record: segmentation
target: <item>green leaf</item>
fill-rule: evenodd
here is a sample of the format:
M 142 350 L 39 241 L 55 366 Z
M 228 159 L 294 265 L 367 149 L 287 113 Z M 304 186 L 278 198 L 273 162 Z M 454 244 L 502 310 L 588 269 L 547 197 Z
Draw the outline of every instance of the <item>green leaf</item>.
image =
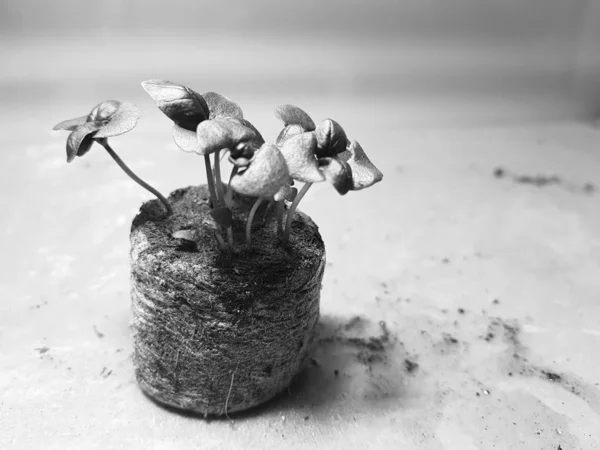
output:
M 323 173 L 327 181 L 332 184 L 339 194 L 344 195 L 352 188 L 353 184 L 352 175 L 352 171 L 347 162 L 328 157 L 318 159 L 321 172 Z
M 83 156 L 90 150 L 93 143 L 93 139 L 96 131 L 100 128 L 100 126 L 91 122 L 87 122 L 78 127 L 68 136 L 66 145 L 67 159 L 68 163 L 72 162 L 76 156 Z
M 108 121 L 99 130 L 95 137 L 96 138 L 106 138 L 121 135 L 131 130 L 136 126 L 139 119 L 142 115 L 142 111 L 138 107 L 131 103 L 125 102 L 120 102 L 114 113 L 103 120 Z
M 177 125 L 183 128 L 191 131 L 195 131 L 198 124 L 209 118 L 209 107 L 202 95 L 185 86 L 177 84 L 164 80 L 148 80 L 141 83 L 143 88 L 155 101 L 159 109 Z
M 276 146 L 271 144 L 264 144 L 255 154 L 254 158 L 246 170 L 235 175 L 231 181 L 231 187 L 237 192 L 244 195 L 267 198 L 272 198 L 289 179 L 289 175 L 284 157 Z
M 210 210 L 210 214 L 213 219 L 217 224 L 226 228 L 231 227 L 233 222 L 232 211 L 228 208 L 224 207 L 221 207 Z
M 228 117 L 232 117 L 238 119 L 243 119 L 243 113 L 240 106 L 223 95 L 213 92 L 206 92 L 202 94 L 208 106 L 209 114 L 209 119 L 215 119 Z
M 261 134 L 258 130 L 252 123 L 245 119 L 240 119 L 241 123 L 252 130 L 255 133 L 256 137 L 252 140 L 250 142 L 251 145 L 256 148 L 260 148 L 265 142 L 265 141 Z
M 173 127 L 173 137 L 176 144 L 179 148 L 185 152 L 192 152 L 199 153 L 200 149 L 197 138 L 197 135 L 195 131 L 191 131 L 174 124 Z
M 348 144 L 348 140 L 345 132 L 339 123 L 331 119 L 326 119 L 320 123 L 315 132 L 318 146 L 316 153 L 318 158 L 327 157 L 332 157 L 346 150 Z
M 317 145 L 317 141 L 314 132 L 307 132 L 299 134 L 293 136 L 283 142 L 280 148 L 282 154 L 288 167 L 289 174 L 294 179 L 300 181 L 313 183 L 322 181 L 325 179 L 318 168 L 318 163 L 315 157 L 315 152 Z
M 238 119 L 229 117 L 205 121 L 199 124 L 197 131 L 198 149 L 197 153 L 204 155 L 226 148 L 235 149 L 240 143 L 252 141 L 256 136 L 253 130 L 246 126 Z
M 286 125 L 282 130 L 278 136 L 276 140 L 276 145 L 281 146 L 285 141 L 291 137 L 305 132 L 304 128 L 299 125 Z
M 314 122 L 306 112 L 293 105 L 287 104 L 276 107 L 274 112 L 276 117 L 286 126 L 291 125 L 298 125 L 302 127 L 304 131 L 314 131 L 316 127 Z
M 279 201 L 284 200 L 292 203 L 297 194 L 298 190 L 294 188 L 287 184 L 284 184 L 276 194 L 274 194 L 273 198 L 275 201 Z
M 102 102 L 94 107 L 87 117 L 87 122 L 94 122 L 100 125 L 106 124 L 119 108 L 121 104 L 121 102 L 114 100 L 108 100 Z
M 357 141 L 352 141 L 347 150 L 337 155 L 336 159 L 346 162 L 350 167 L 352 171 L 352 186 L 351 190 L 360 190 L 369 187 L 382 180 L 383 175 L 371 162 L 360 145 Z
M 53 130 L 57 131 L 58 130 L 64 130 L 73 131 L 79 126 L 83 124 L 87 121 L 87 116 L 88 115 L 76 118 L 63 121 L 53 127 Z

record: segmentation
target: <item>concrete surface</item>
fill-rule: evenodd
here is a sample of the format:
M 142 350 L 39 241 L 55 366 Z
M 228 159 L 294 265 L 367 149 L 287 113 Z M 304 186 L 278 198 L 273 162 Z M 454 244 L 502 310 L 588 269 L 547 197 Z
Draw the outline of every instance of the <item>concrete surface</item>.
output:
M 320 225 L 329 256 L 322 295 L 322 323 L 313 363 L 287 394 L 252 413 L 211 421 L 180 415 L 155 405 L 140 392 L 133 377 L 129 323 L 128 232 L 131 219 L 148 195 L 124 176 L 100 146 L 67 166 L 64 148 L 66 134 L 49 131 L 57 121 L 83 114 L 106 96 L 135 101 L 146 112 L 136 131 L 112 141 L 114 148 L 135 171 L 164 192 L 204 181 L 200 158 L 180 152 L 171 141 L 169 123 L 128 79 L 95 79 L 91 72 L 86 79 L 51 77 L 2 83 L 0 188 L 0 449 L 358 448 L 481 449 L 600 449 L 600 276 L 600 130 L 576 121 L 490 125 L 497 111 L 521 111 L 518 101 L 505 110 L 500 99 L 475 104 L 467 98 L 443 105 L 381 96 L 349 95 L 347 90 L 327 91 L 320 100 L 291 87 L 289 96 L 279 93 L 254 95 L 251 85 L 234 85 L 224 92 L 240 102 L 248 117 L 271 139 L 279 128 L 271 112 L 275 105 L 295 100 L 318 120 L 329 115 L 341 121 L 351 137 L 358 140 L 385 174 L 385 181 L 370 190 L 339 197 L 329 185 L 315 185 L 301 206 Z M 356 346 L 351 338 L 380 337 L 384 320 L 391 340 L 380 351 Z M 208 75 L 222 92 L 228 82 Z M 210 89 L 198 75 L 197 90 Z M 558 178 L 517 178 L 541 174 Z

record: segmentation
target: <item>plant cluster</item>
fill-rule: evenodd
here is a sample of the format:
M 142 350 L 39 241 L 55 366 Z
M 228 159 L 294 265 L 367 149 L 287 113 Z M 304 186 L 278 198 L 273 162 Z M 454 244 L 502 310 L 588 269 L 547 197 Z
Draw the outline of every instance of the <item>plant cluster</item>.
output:
M 186 86 L 162 80 L 147 80 L 141 85 L 165 115 L 173 121 L 173 139 L 181 150 L 203 156 L 210 196 L 211 214 L 215 224 L 215 237 L 223 251 L 233 251 L 233 192 L 256 199 L 246 220 L 246 242 L 251 247 L 251 230 L 255 214 L 262 202 L 270 202 L 269 208 L 275 209 L 278 229 L 285 243 L 289 242 L 292 220 L 299 203 L 313 183 L 327 181 L 342 195 L 352 190 L 361 190 L 381 181 L 383 175 L 371 162 L 358 142 L 349 139 L 341 125 L 332 119 L 325 119 L 317 125 L 305 111 L 293 105 L 277 106 L 274 114 L 284 125 L 274 143 L 266 143 L 259 131 L 243 117 L 241 106 L 221 95 L 213 92 L 198 93 Z M 68 163 L 87 153 L 94 142 L 102 145 L 118 164 L 133 180 L 152 193 L 162 202 L 168 215 L 173 213 L 172 207 L 166 198 L 132 172 L 109 145 L 108 138 L 123 134 L 134 128 L 142 114 L 139 108 L 129 103 L 110 100 L 98 104 L 88 115 L 58 123 L 53 129 L 70 131 L 66 146 Z M 222 160 L 226 157 L 233 167 L 227 181 L 223 177 L 221 171 Z M 299 191 L 294 186 L 295 180 L 305 184 Z

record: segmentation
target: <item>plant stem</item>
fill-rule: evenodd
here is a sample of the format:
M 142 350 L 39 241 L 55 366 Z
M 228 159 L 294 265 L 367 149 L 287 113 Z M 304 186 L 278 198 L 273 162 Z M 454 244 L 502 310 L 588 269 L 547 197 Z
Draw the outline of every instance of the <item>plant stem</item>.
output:
M 230 253 L 233 253 L 233 231 L 232 227 L 228 227 L 226 230 L 229 249 Z
M 312 185 L 312 183 L 305 183 L 301 190 L 298 193 L 288 211 L 286 219 L 286 223 L 284 235 L 284 241 L 285 243 L 289 242 L 289 239 L 293 217 L 298 205 L 306 193 Z
M 110 146 L 108 143 L 107 139 L 99 139 L 97 142 L 101 144 L 124 172 L 134 181 L 141 186 L 156 196 L 162 203 L 166 209 L 168 215 L 172 215 L 173 211 L 171 206 L 168 200 L 158 191 L 150 185 L 141 179 L 127 166 Z
M 225 251 L 227 248 L 227 247 L 223 238 L 218 230 L 214 230 L 215 237 L 218 243 L 221 250 L 221 251 Z
M 282 223 L 284 210 L 284 202 L 285 201 L 281 200 L 276 202 L 276 208 L 277 212 L 276 216 L 277 226 L 277 231 L 280 235 L 283 231 L 283 227 Z
M 227 207 L 231 208 L 232 204 L 233 189 L 231 186 L 231 182 L 234 176 L 236 175 L 238 171 L 238 167 L 234 166 L 230 175 L 227 190 L 225 197 L 225 203 Z
M 222 182 L 221 178 L 220 161 L 220 149 L 214 153 L 214 169 L 216 188 L 217 195 L 221 206 L 225 206 L 224 196 Z
M 205 161 L 205 165 L 207 177 L 207 182 L 209 189 L 213 210 L 219 206 L 217 200 L 212 170 L 210 159 L 208 154 L 205 154 L 204 157 Z
M 246 239 L 248 247 L 251 247 L 251 229 L 253 220 L 256 213 L 263 200 L 263 198 L 258 198 L 254 204 L 251 209 L 247 220 L 246 231 Z
M 263 217 L 263 225 L 266 224 L 272 213 L 276 202 L 272 201 L 271 200 L 265 209 L 265 211 Z

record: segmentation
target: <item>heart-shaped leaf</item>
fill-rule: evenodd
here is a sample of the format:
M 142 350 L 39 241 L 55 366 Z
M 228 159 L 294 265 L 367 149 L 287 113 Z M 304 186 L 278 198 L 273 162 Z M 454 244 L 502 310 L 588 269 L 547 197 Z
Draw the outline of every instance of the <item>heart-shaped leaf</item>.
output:
M 292 188 L 289 184 L 284 184 L 279 190 L 278 192 L 274 194 L 273 199 L 276 201 L 286 200 L 284 201 L 292 202 L 297 194 L 297 188 Z
M 223 95 L 213 92 L 206 92 L 202 94 L 208 106 L 209 112 L 209 119 L 216 119 L 220 118 L 231 117 L 239 119 L 243 119 L 243 112 L 240 106 Z
M 276 145 L 281 146 L 283 142 L 291 137 L 305 132 L 304 128 L 299 125 L 286 125 L 282 130 L 278 136 L 276 140 Z
M 173 138 L 176 144 L 179 148 L 185 152 L 190 152 L 200 153 L 200 148 L 198 142 L 197 135 L 196 131 L 191 131 L 174 124 L 172 129 L 173 133 Z
M 142 115 L 142 111 L 138 107 L 131 103 L 125 102 L 118 102 L 119 104 L 113 114 L 102 119 L 105 123 L 99 130 L 95 137 L 96 138 L 106 138 L 120 135 L 129 131 L 135 127 L 139 119 Z
M 276 146 L 271 144 L 264 144 L 255 154 L 254 158 L 246 170 L 234 176 L 231 181 L 231 187 L 237 192 L 244 195 L 259 197 L 272 198 L 289 179 L 289 175 L 284 157 Z
M 226 148 L 232 149 L 242 142 L 247 142 L 257 138 L 253 130 L 243 124 L 240 120 L 229 117 L 224 118 L 214 119 L 205 121 L 199 124 L 197 131 L 198 149 L 197 153 L 204 155 Z
M 346 150 L 348 144 L 348 140 L 345 132 L 339 123 L 331 119 L 326 119 L 320 123 L 315 132 L 318 146 L 316 153 L 318 158 L 327 157 L 332 157 Z
M 141 83 L 146 92 L 153 98 L 160 110 L 176 124 L 183 128 L 194 132 L 199 123 L 209 118 L 209 107 L 204 97 L 186 86 L 180 85 L 164 80 L 148 80 Z
M 353 187 L 352 174 L 352 170 L 347 162 L 338 160 L 330 157 L 325 157 L 318 160 L 321 172 L 323 173 L 327 181 L 332 184 L 339 194 L 344 195 Z
M 352 190 L 360 190 L 369 187 L 382 180 L 383 175 L 371 162 L 360 145 L 357 141 L 352 141 L 347 150 L 337 155 L 336 159 L 347 162 L 352 171 Z
M 87 122 L 94 122 L 100 125 L 106 124 L 116 112 L 119 108 L 122 102 L 115 100 L 108 100 L 102 102 L 94 107 L 87 117 Z
M 291 125 L 298 125 L 302 127 L 304 131 L 314 131 L 316 127 L 314 122 L 306 112 L 299 108 L 293 105 L 286 104 L 276 107 L 274 112 L 276 117 L 286 126 Z
M 58 130 L 62 130 L 73 131 L 79 126 L 83 124 L 87 121 L 88 115 L 76 118 L 63 121 L 53 127 L 53 130 L 57 131 Z
M 78 127 L 68 136 L 66 144 L 67 160 L 68 163 L 72 162 L 76 156 L 84 156 L 91 148 L 95 134 L 100 127 L 99 125 L 92 122 L 86 122 Z
M 220 207 L 211 210 L 210 213 L 211 216 L 216 223 L 221 226 L 227 228 L 232 226 L 233 220 L 232 211 L 228 208 L 224 207 Z
M 323 181 L 324 177 L 318 169 L 318 163 L 315 157 L 315 151 L 317 147 L 317 143 L 315 135 L 312 131 L 292 136 L 284 141 L 280 148 L 286 162 L 290 176 L 296 180 L 313 183 Z
M 256 137 L 250 141 L 250 144 L 255 148 L 260 148 L 265 142 L 265 141 L 261 134 L 252 123 L 245 119 L 240 119 L 241 123 L 252 130 L 255 133 Z

